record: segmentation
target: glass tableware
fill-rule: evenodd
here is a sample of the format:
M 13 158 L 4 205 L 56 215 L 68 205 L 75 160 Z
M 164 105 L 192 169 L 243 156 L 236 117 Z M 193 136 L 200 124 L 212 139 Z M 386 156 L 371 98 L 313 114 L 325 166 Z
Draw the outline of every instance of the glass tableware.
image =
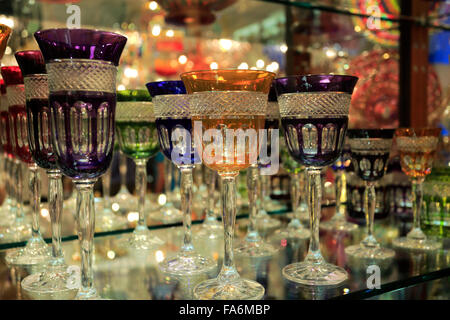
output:
M 164 163 L 164 195 L 166 196 L 164 204 L 160 208 L 157 212 L 152 213 L 152 219 L 166 223 L 166 224 L 179 222 L 183 220 L 183 215 L 182 211 L 175 207 L 174 200 L 174 195 L 176 189 L 172 190 L 172 183 L 174 179 L 173 165 L 171 161 L 165 158 Z
M 269 216 L 265 209 L 271 200 L 268 194 L 270 187 L 270 175 L 260 175 L 260 168 L 267 168 L 271 166 L 270 157 L 272 137 L 275 128 L 278 135 L 279 123 L 279 108 L 276 99 L 276 94 L 273 85 L 270 90 L 265 122 L 265 135 L 261 147 L 261 152 L 267 156 L 267 159 L 261 159 L 262 154 L 258 158 L 258 164 L 252 164 L 247 170 L 247 188 L 249 207 L 249 220 L 247 229 L 247 233 L 243 240 L 235 247 L 234 251 L 237 256 L 241 256 L 255 258 L 270 257 L 278 251 L 278 247 L 276 247 L 262 239 L 257 229 L 266 230 L 272 230 L 280 226 L 281 222 Z
M 128 247 L 134 249 L 140 249 L 144 250 L 153 249 L 163 244 L 162 240 L 151 233 L 147 226 L 147 210 L 145 208 L 145 196 L 147 189 L 147 161 L 156 155 L 159 150 L 155 120 L 154 105 L 151 101 L 151 97 L 145 89 L 140 90 L 124 90 L 118 92 L 118 100 L 116 114 L 117 135 L 120 147 L 123 153 L 133 160 L 136 165 L 136 189 L 138 196 L 138 209 L 139 217 L 137 225 L 135 229 L 128 240 Z
M 287 227 L 276 231 L 270 238 L 283 246 L 285 240 L 298 241 L 304 240 L 309 238 L 311 234 L 310 231 L 303 226 L 302 220 L 309 220 L 307 214 L 307 210 L 300 208 L 301 199 L 304 197 L 305 183 L 304 167 L 291 158 L 283 142 L 280 142 L 280 155 L 282 164 L 290 176 L 290 189 L 292 208 L 292 213 L 293 217 L 287 226 Z M 306 211 L 306 218 L 304 217 Z
M 195 144 L 199 149 L 204 164 L 211 169 L 218 172 L 222 182 L 221 194 L 222 200 L 222 210 L 224 226 L 224 258 L 222 268 L 217 278 L 202 282 L 194 288 L 194 297 L 198 299 L 215 299 L 219 300 L 230 299 L 261 299 L 264 294 L 264 287 L 255 281 L 241 278 L 237 272 L 234 262 L 233 241 L 236 212 L 236 185 L 235 180 L 241 170 L 245 169 L 256 163 L 259 152 L 258 137 L 259 130 L 264 128 L 269 89 L 274 76 L 271 72 L 251 70 L 209 70 L 184 73 L 181 77 L 191 98 L 191 110 L 194 129 Z M 257 139 L 247 143 L 234 139 L 239 129 L 247 129 L 250 138 Z
M 331 231 L 350 232 L 358 229 L 358 225 L 354 223 L 348 222 L 346 221 L 345 212 L 344 214 L 345 208 L 341 204 L 343 197 L 346 190 L 346 186 L 347 176 L 345 170 L 351 164 L 351 159 L 349 147 L 346 148 L 347 144 L 345 144 L 341 155 L 335 162 L 331 167 L 335 173 L 336 208 L 336 212 L 330 220 L 321 223 L 320 228 L 324 230 Z
M 116 214 L 112 209 L 112 200 L 110 195 L 111 175 L 111 167 L 106 172 L 101 178 L 102 188 L 102 199 L 101 203 L 103 208 L 96 213 L 96 219 L 95 223 L 97 231 L 106 231 L 113 230 L 122 229 L 127 226 L 127 220 L 123 217 Z M 117 111 L 116 113 L 116 119 L 117 117 Z
M 12 161 L 13 157 L 11 148 L 9 127 L 8 110 L 9 105 L 7 100 L 6 91 L 6 86 L 3 79 L 0 79 L 0 88 L 1 92 L 0 101 L 0 137 L 1 159 L 1 176 L 6 192 L 6 196 L 0 209 L 0 227 L 4 227 L 13 223 L 16 217 L 15 202 L 12 185 L 12 172 L 11 170 L 13 165 Z M 3 239 L 4 235 L 0 232 L 0 241 Z
M 442 247 L 442 243 L 428 238 L 421 229 L 420 221 L 423 199 L 423 184 L 425 177 L 431 173 L 434 158 L 438 144 L 441 128 L 426 128 L 420 129 L 406 128 L 396 129 L 395 136 L 395 142 L 400 155 L 400 161 L 403 172 L 407 175 L 411 182 L 412 186 L 413 224 L 412 230 L 404 237 L 398 238 L 393 240 L 393 246 L 410 250 L 428 250 L 426 251 L 436 250 Z
M 0 209 L 0 225 L 5 226 L 10 224 L 14 221 L 15 213 L 12 209 L 14 200 L 12 194 L 10 170 L 11 166 L 11 158 L 9 155 L 10 151 L 6 149 L 8 145 L 7 139 L 9 124 L 7 120 L 8 109 L 9 105 L 7 101 L 6 90 L 6 86 L 3 79 L 0 80 L 1 86 L 0 120 L 1 157 L 1 169 L 5 183 L 6 197 Z M 4 54 L 9 37 L 11 33 L 11 28 L 3 24 L 0 24 L 0 62 Z M 0 241 L 4 235 L 0 233 Z M 7 119 L 3 119 L 5 115 Z
M 322 192 L 321 173 L 322 168 L 333 163 L 341 154 L 348 122 L 348 112 L 352 93 L 358 78 L 352 76 L 334 75 L 309 75 L 307 76 L 293 76 L 281 78 L 275 80 L 282 125 L 284 129 L 286 142 L 290 155 L 298 162 L 306 166 L 308 206 L 310 217 L 310 230 L 311 234 L 308 253 L 304 261 L 291 264 L 283 268 L 282 272 L 284 277 L 289 280 L 300 284 L 317 286 L 328 285 L 338 285 L 348 278 L 347 272 L 342 268 L 326 262 L 321 254 L 319 244 L 319 225 L 321 210 L 321 196 Z
M 270 182 L 270 175 L 260 174 L 258 175 L 259 181 L 257 191 L 256 200 L 258 207 L 257 215 L 254 219 L 254 223 L 257 229 L 262 230 L 273 230 L 279 227 L 281 224 L 280 220 L 272 218 L 268 213 L 268 211 L 272 211 L 277 208 L 277 202 L 270 198 L 271 183 Z M 278 135 L 279 123 L 279 108 L 276 95 L 275 88 L 272 86 L 270 90 L 264 129 L 267 134 L 266 136 L 265 145 L 260 146 L 262 151 L 268 157 L 270 157 L 272 135 L 276 131 Z M 262 168 L 266 168 L 271 165 L 270 161 L 266 163 L 266 159 L 262 160 L 260 155 L 258 158 L 258 167 L 260 172 Z
M 85 29 L 50 29 L 39 31 L 34 34 L 45 60 L 48 74 L 49 96 L 49 106 L 51 110 L 52 126 L 52 137 L 57 164 L 62 173 L 73 180 L 77 190 L 78 235 L 81 251 L 81 287 L 77 295 L 77 299 L 93 299 L 98 297 L 94 284 L 92 262 L 93 254 L 93 238 L 95 227 L 95 213 L 93 189 L 95 182 L 109 167 L 112 159 L 115 131 L 116 86 L 117 66 L 127 38 L 116 33 Z
M 206 213 L 200 230 L 195 233 L 194 238 L 197 240 L 203 239 L 204 240 L 212 239 L 216 239 L 223 236 L 223 226 L 221 222 L 217 220 L 215 209 L 215 202 L 216 180 L 217 173 L 209 168 L 205 167 L 205 178 L 207 189 L 206 194 L 207 192 L 206 206 L 205 211 Z
M 40 214 L 40 184 L 38 168 L 33 159 L 29 148 L 28 131 L 28 119 L 27 114 L 24 82 L 21 70 L 16 66 L 11 67 L 2 67 L 1 72 L 7 86 L 7 93 L 9 105 L 9 113 L 10 135 L 12 150 L 17 160 L 27 164 L 30 171 L 30 177 L 29 184 L 33 211 L 32 212 L 32 234 L 25 247 L 9 251 L 5 257 L 6 262 L 11 265 L 28 266 L 37 265 L 47 262 L 50 257 L 50 253 L 49 248 L 41 236 L 39 220 Z M 24 221 L 23 202 L 23 182 L 24 178 L 19 164 L 17 169 L 17 183 L 16 196 L 18 207 L 18 211 L 17 216 L 21 216 Z M 11 234 L 10 238 L 15 238 L 23 232 L 27 232 L 27 227 L 23 228 L 23 223 L 16 223 L 7 229 L 5 237 Z
M 360 243 L 350 246 L 345 249 L 345 253 L 352 258 L 378 260 L 384 260 L 393 258 L 395 254 L 393 250 L 381 247 L 375 238 L 373 232 L 374 219 L 376 202 L 375 182 L 381 179 L 385 173 L 393 138 L 394 130 L 390 129 L 354 129 L 348 131 L 348 135 L 351 151 L 352 162 L 357 176 L 364 181 L 365 185 L 364 198 L 364 209 L 366 221 L 366 236 Z
M 49 260 L 43 272 L 32 274 L 23 279 L 21 287 L 29 296 L 38 299 L 74 299 L 79 289 L 76 285 L 69 285 L 73 272 L 67 272 L 68 267 L 65 263 L 61 243 L 61 220 L 63 197 L 61 172 L 57 167 L 51 139 L 51 121 L 48 103 L 48 82 L 44 60 L 40 51 L 36 50 L 29 50 L 16 52 L 15 56 L 24 77 L 27 115 L 29 149 L 36 164 L 47 172 L 49 180 L 48 200 L 52 229 L 52 256 Z
M 182 81 L 163 81 L 147 83 L 148 90 L 153 98 L 155 108 L 156 124 L 158 133 L 159 143 L 162 152 L 166 158 L 171 160 L 179 169 L 181 173 L 181 183 L 180 187 L 181 197 L 181 210 L 183 213 L 183 224 L 184 234 L 180 252 L 163 260 L 159 265 L 160 269 L 165 273 L 178 276 L 184 276 L 205 273 L 216 268 L 217 264 L 213 261 L 204 257 L 196 252 L 192 241 L 191 222 L 193 187 L 193 169 L 201 160 L 197 151 L 193 144 L 192 131 L 190 96 L 186 94 L 186 90 Z

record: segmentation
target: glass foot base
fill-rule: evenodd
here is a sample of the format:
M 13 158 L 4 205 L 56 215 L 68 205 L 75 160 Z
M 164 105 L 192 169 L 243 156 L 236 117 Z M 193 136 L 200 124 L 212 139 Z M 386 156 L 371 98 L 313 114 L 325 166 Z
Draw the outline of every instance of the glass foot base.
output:
M 167 274 L 175 276 L 179 276 L 194 275 L 209 272 L 217 268 L 217 263 L 194 252 L 183 253 L 181 252 L 173 256 L 167 258 L 158 265 L 161 271 Z
M 345 220 L 335 220 L 331 219 L 331 220 L 323 222 L 320 223 L 320 229 L 327 231 L 331 231 L 350 232 L 358 229 L 358 225 L 350 222 L 348 222 L 344 219 Z
M 112 210 L 104 210 L 99 212 L 99 214 L 96 214 L 95 221 L 95 228 L 97 232 L 107 231 L 121 229 L 122 229 L 128 226 L 128 221 L 123 217 L 117 215 L 112 212 Z
M 290 219 L 294 219 L 297 217 L 300 221 L 305 222 L 309 222 L 309 214 L 307 210 L 300 210 L 300 212 L 290 212 L 285 215 Z
M 269 215 L 265 214 L 256 218 L 256 226 L 257 228 L 262 230 L 273 229 L 277 228 L 281 225 L 281 221 L 278 220 L 270 217 Z
M 79 290 L 77 296 L 76 294 L 75 300 L 105 300 L 100 297 L 95 289 L 85 291 Z
M 31 225 L 26 222 L 27 221 L 19 222 L 15 221 L 5 230 L 4 237 L 2 238 L 2 242 L 19 242 L 24 241 L 30 238 L 32 234 Z
M 196 232 L 195 231 L 194 239 L 197 240 L 202 240 L 223 238 L 223 224 L 217 221 L 217 223 L 211 224 L 207 224 L 203 223 L 201 227 L 201 229 Z
M 270 244 L 260 240 L 258 241 L 245 241 L 245 240 L 236 245 L 234 251 L 235 255 L 240 257 L 255 258 L 259 258 L 270 257 L 278 252 L 278 248 Z
M 194 289 L 194 298 L 201 300 L 259 300 L 263 298 L 265 291 L 264 287 L 260 284 L 254 281 L 245 279 L 238 279 L 232 282 L 222 283 L 216 278 L 204 281 L 197 285 Z
M 391 259 L 395 256 L 395 251 L 391 249 L 380 247 L 381 246 L 375 247 L 369 247 L 358 244 L 345 248 L 345 252 L 348 257 L 356 259 L 384 260 Z
M 319 286 L 334 286 L 339 284 L 348 279 L 348 273 L 342 268 L 326 262 L 318 263 L 313 263 L 308 261 L 304 261 L 288 265 L 282 269 L 282 274 L 287 280 L 304 285 Z
M 41 264 L 46 263 L 50 260 L 51 256 L 51 251 L 49 246 L 40 238 L 33 238 L 28 241 L 26 246 L 24 248 L 16 249 L 7 253 L 5 259 L 7 264 L 11 265 L 20 266 L 28 266 L 37 265 Z
M 154 213 L 151 214 L 151 218 L 156 221 L 159 221 L 165 224 L 175 223 L 180 222 L 183 220 L 183 216 L 182 212 L 174 207 L 167 208 L 167 209 L 163 207 L 158 211 Z
M 303 227 L 295 228 L 291 227 L 287 227 L 287 228 L 281 230 L 277 230 L 270 239 L 275 240 L 278 242 L 284 239 L 289 240 L 304 240 L 309 239 L 311 234 L 309 230 Z
M 62 265 L 64 266 L 53 267 L 49 267 L 49 269 L 43 272 L 30 275 L 21 281 L 21 286 L 27 296 L 28 295 L 31 299 L 38 300 L 71 300 L 75 298 L 79 290 L 78 286 L 72 282 L 73 273 L 66 272 L 68 266 Z
M 132 249 L 141 250 L 149 250 L 154 249 L 164 244 L 165 242 L 159 238 L 153 235 L 147 227 L 140 227 L 138 226 L 133 232 L 128 240 L 127 244 L 128 248 Z
M 430 239 L 418 240 L 405 237 L 401 237 L 401 238 L 394 239 L 392 243 L 394 247 L 410 250 L 417 250 L 430 251 L 437 250 L 441 248 L 442 248 L 442 243 Z

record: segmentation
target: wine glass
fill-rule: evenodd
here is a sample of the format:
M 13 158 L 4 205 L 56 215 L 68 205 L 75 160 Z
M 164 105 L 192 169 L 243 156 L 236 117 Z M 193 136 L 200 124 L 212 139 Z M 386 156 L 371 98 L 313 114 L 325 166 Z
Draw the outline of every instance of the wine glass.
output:
M 173 201 L 174 199 L 174 191 L 172 191 L 172 183 L 174 179 L 173 170 L 173 164 L 169 159 L 165 158 L 164 165 L 164 193 L 166 197 L 164 203 L 158 211 L 152 214 L 152 219 L 166 223 L 175 223 L 183 220 L 183 215 L 182 211 L 176 208 Z
M 6 86 L 3 79 L 0 79 L 0 88 L 1 92 L 0 97 L 0 137 L 1 159 L 1 177 L 4 182 L 5 192 L 6 190 L 6 196 L 0 209 L 0 226 L 2 227 L 7 226 L 13 223 L 15 218 L 15 202 L 12 185 L 12 178 L 13 178 L 11 170 L 13 165 L 12 160 L 13 157 L 11 147 L 8 114 L 8 109 L 9 105 L 7 100 L 6 91 Z M 0 241 L 4 237 L 3 233 L 0 233 Z
M 183 214 L 183 224 L 184 234 L 180 252 L 163 260 L 159 265 L 160 269 L 165 273 L 173 275 L 181 276 L 205 273 L 215 268 L 217 264 L 213 261 L 204 257 L 196 252 L 192 241 L 191 222 L 191 216 L 193 189 L 193 170 L 195 165 L 201 161 L 191 138 L 192 126 L 189 96 L 182 81 L 161 81 L 147 83 L 148 90 L 153 98 L 155 107 L 156 125 L 158 131 L 159 143 L 162 151 L 166 158 L 171 160 L 179 169 L 181 173 L 181 184 L 180 188 L 181 196 L 181 206 Z
M 159 149 L 155 121 L 154 105 L 151 101 L 151 97 L 145 89 L 139 90 L 128 90 L 118 91 L 118 101 L 116 109 L 116 117 L 117 135 L 120 148 L 125 155 L 134 160 L 136 167 L 136 191 L 138 195 L 138 209 L 139 217 L 137 225 L 135 229 L 128 240 L 128 247 L 135 249 L 153 249 L 165 243 L 161 239 L 151 233 L 147 226 L 147 212 L 145 209 L 145 196 L 147 188 L 147 161 L 158 153 Z
M 73 299 L 78 291 L 78 287 L 68 285 L 74 272 L 68 272 L 61 245 L 61 219 L 63 199 L 62 178 L 61 172 L 56 165 L 56 160 L 51 141 L 51 129 L 50 112 L 48 104 L 48 83 L 44 60 L 40 51 L 36 50 L 16 51 L 15 56 L 24 77 L 27 115 L 29 149 L 33 159 L 38 166 L 46 171 L 49 179 L 49 211 L 52 227 L 52 257 L 48 260 L 48 264 L 43 272 L 32 274 L 22 280 L 22 289 L 31 296 L 37 298 L 47 298 L 51 297 L 69 299 Z
M 383 260 L 394 258 L 395 253 L 393 250 L 381 247 L 373 235 L 373 229 L 376 201 L 375 182 L 381 179 L 384 175 L 391 147 L 394 129 L 354 129 L 348 131 L 348 135 L 351 151 L 352 162 L 357 176 L 365 182 L 364 201 L 364 209 L 366 220 L 366 237 L 358 244 L 350 246 L 345 249 L 345 253 L 350 257 L 360 259 Z
M 321 210 L 321 196 L 322 192 L 321 173 L 322 168 L 331 164 L 338 158 L 341 153 L 348 122 L 348 112 L 352 93 L 358 78 L 352 76 L 336 75 L 304 75 L 281 78 L 275 80 L 282 125 L 284 129 L 286 143 L 291 156 L 306 167 L 308 206 L 310 217 L 310 228 L 311 234 L 308 253 L 304 261 L 291 264 L 283 268 L 282 272 L 284 277 L 289 280 L 300 284 L 317 286 L 328 285 L 337 285 L 348 278 L 347 272 L 342 268 L 326 262 L 320 252 L 319 237 L 319 225 Z
M 264 287 L 255 281 L 240 278 L 234 263 L 233 241 L 236 212 L 236 185 L 235 180 L 241 170 L 245 169 L 256 163 L 259 152 L 258 139 L 259 130 L 264 128 L 269 89 L 274 76 L 271 72 L 251 70 L 209 70 L 205 71 L 189 72 L 182 74 L 181 78 L 186 86 L 187 92 L 192 95 L 191 109 L 194 132 L 195 146 L 200 148 L 199 152 L 205 165 L 218 173 L 222 182 L 221 194 L 222 198 L 222 210 L 224 226 L 224 258 L 222 268 L 217 278 L 203 281 L 194 288 L 194 296 L 198 299 L 261 299 L 264 294 Z
M 223 232 L 223 227 L 222 223 L 217 220 L 215 209 L 215 201 L 216 181 L 217 173 L 209 168 L 205 166 L 205 179 L 207 187 L 207 192 L 206 207 L 205 209 L 206 213 L 202 224 L 200 230 L 198 230 L 194 236 L 195 239 L 198 240 L 216 239 L 222 236 Z
M 0 114 L 1 123 L 0 127 L 1 157 L 2 166 L 1 170 L 3 179 L 5 182 L 6 197 L 0 209 L 0 224 L 3 226 L 11 224 L 14 220 L 15 214 L 11 209 L 13 202 L 9 173 L 10 173 L 10 157 L 8 156 L 7 143 L 7 126 L 1 115 L 4 111 L 7 115 L 9 105 L 8 104 L 6 94 L 6 86 L 2 78 L 0 82 L 1 89 Z M 7 42 L 11 33 L 11 28 L 3 24 L 0 24 L 0 61 L 3 57 Z M 0 239 L 3 239 L 3 234 L 0 234 Z
M 29 266 L 41 264 L 47 262 L 50 257 L 50 249 L 41 236 L 39 219 L 40 215 L 40 183 L 38 167 L 32 157 L 29 146 L 28 133 L 28 119 L 27 114 L 24 82 L 21 70 L 17 65 L 10 67 L 2 67 L 1 72 L 6 83 L 9 106 L 10 127 L 12 147 L 15 156 L 21 161 L 27 164 L 30 171 L 30 176 L 29 185 L 32 196 L 31 200 L 32 208 L 32 235 L 24 248 L 13 250 L 8 252 L 5 257 L 6 262 L 11 265 Z M 23 180 L 22 171 L 18 165 L 17 170 L 17 189 L 18 216 L 23 216 L 22 200 Z M 8 229 L 6 233 L 19 234 L 27 229 L 20 223 L 14 225 Z
M 351 232 L 358 229 L 358 225 L 354 223 L 347 222 L 341 203 L 343 197 L 343 193 L 346 192 L 346 185 L 347 177 L 345 172 L 346 168 L 350 165 L 351 161 L 351 157 L 349 148 L 348 144 L 344 143 L 344 147 L 341 155 L 331 166 L 335 174 L 336 208 L 336 212 L 330 220 L 321 223 L 320 228 L 324 230 L 331 231 Z
M 105 173 L 111 163 L 114 144 L 115 129 L 116 83 L 117 66 L 127 38 L 116 33 L 85 29 L 49 29 L 38 31 L 34 34 L 45 60 L 48 75 L 49 95 L 49 104 L 52 122 L 52 138 L 57 164 L 62 173 L 73 180 L 77 191 L 78 236 L 81 250 L 81 286 L 76 299 L 94 299 L 98 297 L 94 284 L 93 261 L 93 239 L 95 227 L 95 213 L 93 187 L 98 178 Z
M 247 170 L 247 187 L 249 207 L 249 220 L 247 233 L 243 240 L 236 247 L 234 251 L 237 256 L 251 257 L 256 258 L 269 257 L 273 255 L 278 251 L 278 247 L 264 241 L 260 235 L 258 229 L 264 230 L 277 228 L 282 223 L 278 220 L 270 217 L 264 209 L 265 205 L 271 200 L 266 191 L 270 189 L 270 175 L 260 175 L 260 169 L 271 167 L 270 159 L 266 159 L 272 147 L 271 140 L 276 131 L 278 136 L 279 122 L 279 108 L 276 99 L 275 89 L 271 85 L 267 107 L 265 122 L 265 134 L 258 159 L 258 164 L 252 164 Z M 258 209 L 258 197 L 260 206 Z M 270 200 L 265 199 L 266 196 Z
M 423 182 L 426 176 L 431 173 L 434 158 L 438 144 L 441 128 L 423 128 L 421 129 L 407 128 L 396 129 L 395 136 L 395 142 L 400 155 L 400 162 L 402 170 L 408 177 L 411 182 L 412 187 L 413 223 L 412 230 L 404 237 L 398 238 L 393 240 L 393 246 L 400 248 L 411 250 L 425 250 L 427 251 L 436 250 L 442 247 L 442 243 L 427 238 L 420 226 L 420 217 L 422 208 L 423 196 Z
M 292 159 L 284 143 L 280 141 L 280 153 L 282 165 L 288 173 L 290 177 L 290 191 L 292 207 L 292 213 L 293 217 L 286 228 L 278 230 L 272 235 L 271 239 L 281 244 L 286 240 L 301 241 L 309 238 L 311 234 L 303 225 L 301 221 L 304 220 L 305 212 L 300 206 L 301 200 L 303 198 L 305 181 L 304 166 Z
M 260 173 L 263 168 L 268 168 L 272 164 L 266 159 L 261 159 L 262 155 L 258 156 L 259 180 L 256 197 L 258 206 L 257 214 L 254 220 L 257 229 L 264 230 L 272 230 L 279 227 L 282 223 L 280 221 L 269 216 L 268 211 L 272 211 L 276 204 L 270 197 L 271 184 L 270 183 L 270 175 Z M 269 92 L 265 124 L 265 133 L 267 133 L 265 144 L 261 146 L 261 152 L 265 152 L 266 156 L 271 149 L 272 134 L 275 134 L 274 128 L 278 135 L 279 123 L 280 119 L 276 93 L 275 89 L 272 85 Z

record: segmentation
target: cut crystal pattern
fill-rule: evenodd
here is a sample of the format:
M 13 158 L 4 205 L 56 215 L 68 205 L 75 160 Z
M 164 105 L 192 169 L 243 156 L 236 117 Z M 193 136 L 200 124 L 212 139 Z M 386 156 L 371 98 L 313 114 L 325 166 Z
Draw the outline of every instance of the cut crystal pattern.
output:
M 47 63 L 46 66 L 48 74 L 48 84 L 50 92 L 67 91 L 97 91 L 102 92 L 115 93 L 116 85 L 116 76 L 117 68 L 112 64 L 106 61 L 82 59 L 63 59 Z
M 352 152 L 356 152 L 360 154 L 370 154 L 375 155 L 379 153 L 384 153 L 389 152 L 392 144 L 392 139 L 370 138 L 359 138 L 355 139 L 349 139 L 349 142 Z
M 347 93 L 337 92 L 311 92 L 307 93 L 294 93 L 282 94 L 278 99 L 281 117 L 300 117 L 340 115 L 341 116 L 346 116 L 348 115 L 351 98 L 351 95 Z
M 117 102 L 116 113 L 116 121 L 144 122 L 155 122 L 155 113 L 154 108 L 156 108 L 154 102 L 142 101 L 128 101 L 126 102 Z
M 430 136 L 413 137 L 398 136 L 396 139 L 397 146 L 400 152 L 431 152 L 436 150 L 438 142 L 438 137 Z
M 267 106 L 267 94 L 259 92 L 233 91 L 216 91 L 210 92 L 207 91 L 203 92 L 196 92 L 192 94 L 191 107 L 191 116 L 217 116 L 217 118 L 223 117 L 249 115 L 255 116 L 260 115 L 266 116 Z
M 7 94 L 8 102 L 9 106 L 20 105 L 26 105 L 25 88 L 23 84 L 19 84 L 17 85 L 13 85 L 7 86 Z
M 180 94 L 175 94 L 171 95 L 159 95 L 153 98 L 154 105 L 155 111 L 155 116 L 159 118 L 190 118 L 190 95 Z
M 34 99 L 48 99 L 49 92 L 48 83 L 48 78 L 46 74 L 38 74 L 40 75 L 35 75 L 24 77 L 24 84 L 26 89 L 25 94 L 27 100 Z

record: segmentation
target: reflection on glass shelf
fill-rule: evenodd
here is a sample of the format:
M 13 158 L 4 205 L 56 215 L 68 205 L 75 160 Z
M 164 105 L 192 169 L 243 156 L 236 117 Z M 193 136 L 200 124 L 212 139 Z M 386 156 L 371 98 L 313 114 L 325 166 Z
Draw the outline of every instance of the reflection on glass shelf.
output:
M 444 248 L 434 253 L 412 253 L 397 251 L 393 262 L 386 266 L 380 266 L 380 280 L 381 290 L 367 290 L 367 266 L 348 261 L 344 249 L 347 245 L 358 243 L 365 233 L 362 227 L 352 235 L 325 232 L 321 239 L 321 247 L 325 259 L 346 269 L 349 273 L 349 280 L 339 287 L 321 289 L 301 286 L 286 280 L 282 277 L 281 271 L 284 266 L 290 263 L 303 260 L 307 251 L 307 241 L 303 241 L 292 243 L 285 239 L 273 244 L 280 246 L 279 252 L 269 259 L 257 259 L 241 258 L 235 260 L 239 273 L 244 277 L 257 281 L 266 288 L 264 299 L 365 299 L 387 292 L 440 277 L 448 277 L 450 270 L 450 244 L 444 244 Z M 219 267 L 209 273 L 196 278 L 178 277 L 168 277 L 160 272 L 157 264 L 167 256 L 178 251 L 183 234 L 182 227 L 171 227 L 152 230 L 156 235 L 165 241 L 165 245 L 147 254 L 136 251 L 128 251 L 118 245 L 121 239 L 128 237 L 124 234 L 95 238 L 95 254 L 94 265 L 96 286 L 102 297 L 113 299 L 192 299 L 192 291 L 196 284 L 208 278 L 214 278 L 223 259 L 223 238 L 194 243 L 201 254 L 215 261 Z M 27 275 L 27 270 L 18 269 L 10 270 L 4 263 L 4 251 L 0 251 L 0 299 L 28 299 L 20 290 L 19 281 Z M 386 220 L 381 222 L 376 222 L 375 233 L 383 246 L 390 246 L 390 241 L 398 236 L 399 230 Z M 68 241 L 63 244 L 67 264 L 80 264 L 79 246 L 78 241 Z M 236 231 L 236 241 L 245 236 L 247 219 L 239 219 Z M 448 290 L 448 282 L 442 284 L 432 297 L 437 298 Z M 285 215 L 274 215 L 284 226 L 289 221 Z M 202 225 L 193 225 L 193 235 L 197 232 Z M 398 293 L 381 297 L 402 298 Z M 324 216 L 328 215 L 325 211 L 333 208 L 324 208 Z

